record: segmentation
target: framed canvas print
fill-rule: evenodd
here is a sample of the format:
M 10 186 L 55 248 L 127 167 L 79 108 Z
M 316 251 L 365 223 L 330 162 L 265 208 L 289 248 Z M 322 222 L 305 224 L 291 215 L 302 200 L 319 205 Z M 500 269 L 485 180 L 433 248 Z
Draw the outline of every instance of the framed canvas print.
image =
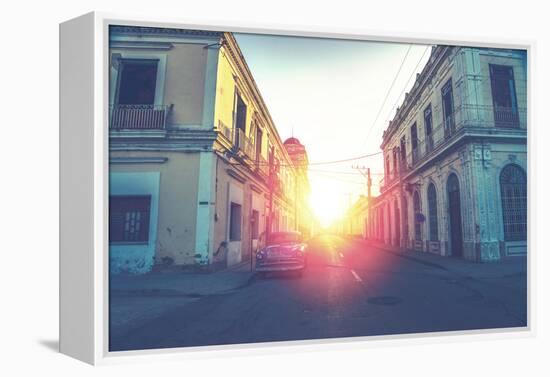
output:
M 378 339 L 460 335 L 523 334 L 531 332 L 528 284 L 530 277 L 528 203 L 531 43 L 511 41 L 443 40 L 387 33 L 368 35 L 353 31 L 261 29 L 235 25 L 211 25 L 93 13 L 60 24 L 61 152 L 60 351 L 92 364 L 142 357 L 179 356 L 190 351 L 247 352 L 258 347 L 311 347 L 349 342 L 359 345 Z

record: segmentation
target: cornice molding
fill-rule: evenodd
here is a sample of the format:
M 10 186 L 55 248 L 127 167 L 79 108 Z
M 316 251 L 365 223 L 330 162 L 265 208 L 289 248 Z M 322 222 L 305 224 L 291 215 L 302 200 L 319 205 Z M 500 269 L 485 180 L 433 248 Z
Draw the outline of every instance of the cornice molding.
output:
M 152 41 L 119 41 L 115 40 L 110 42 L 108 47 L 116 49 L 135 50 L 141 49 L 152 50 L 170 50 L 174 47 L 173 43 L 168 42 Z
M 109 164 L 162 164 L 168 161 L 168 157 L 111 157 L 109 160 Z
M 212 37 L 221 37 L 224 32 L 203 30 L 181 29 L 169 28 L 147 27 L 140 26 L 118 25 L 112 25 L 108 28 L 110 33 L 123 34 L 146 34 L 150 35 L 173 36 L 194 36 L 205 37 L 203 36 Z

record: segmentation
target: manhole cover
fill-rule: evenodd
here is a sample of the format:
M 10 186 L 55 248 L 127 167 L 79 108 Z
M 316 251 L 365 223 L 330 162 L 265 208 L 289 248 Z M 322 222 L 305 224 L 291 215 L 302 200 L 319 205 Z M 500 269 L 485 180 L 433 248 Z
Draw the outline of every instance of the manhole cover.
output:
M 399 297 L 387 296 L 381 296 L 377 297 L 373 297 L 367 300 L 371 304 L 380 305 L 384 305 L 389 306 L 398 304 L 402 302 L 402 299 L 398 298 Z

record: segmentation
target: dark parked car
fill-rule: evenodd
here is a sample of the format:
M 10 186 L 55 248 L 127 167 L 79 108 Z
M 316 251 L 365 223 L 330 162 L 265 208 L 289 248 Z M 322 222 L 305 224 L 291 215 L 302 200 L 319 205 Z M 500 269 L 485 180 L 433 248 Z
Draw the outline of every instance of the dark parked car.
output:
M 306 246 L 304 242 L 301 233 L 297 232 L 274 232 L 269 235 L 265 247 L 261 248 L 256 254 L 256 271 L 261 272 L 292 271 L 296 271 L 300 276 L 307 264 Z

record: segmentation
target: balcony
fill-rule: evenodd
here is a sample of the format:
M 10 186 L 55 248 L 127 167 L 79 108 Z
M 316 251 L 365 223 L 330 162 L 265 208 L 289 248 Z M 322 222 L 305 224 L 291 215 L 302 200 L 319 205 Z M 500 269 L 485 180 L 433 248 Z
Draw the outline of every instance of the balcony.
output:
M 495 106 L 494 109 L 494 118 L 496 127 L 509 128 L 515 128 L 519 127 L 519 115 L 517 109 L 509 107 L 505 107 Z
M 431 152 L 434 148 L 434 145 L 433 134 L 430 134 L 426 136 L 425 143 L 425 152 L 427 153 Z
M 137 130 L 166 129 L 166 122 L 169 106 L 163 105 L 139 105 L 117 104 L 110 106 L 110 117 L 109 128 L 117 130 L 128 129 Z
M 236 137 L 236 147 L 241 151 L 247 156 L 252 159 L 256 158 L 255 157 L 254 145 L 253 144 L 242 129 L 237 129 Z
M 496 129 L 500 128 L 502 135 L 511 134 L 516 136 L 516 130 L 520 129 L 520 121 L 526 114 L 526 108 L 515 108 L 473 105 L 463 105 L 455 108 L 453 113 L 448 117 L 442 120 L 437 126 L 433 127 L 430 133 L 418 141 L 415 148 L 411 148 L 404 159 L 400 156 L 392 155 L 392 164 L 393 168 L 390 175 L 385 177 L 380 183 L 382 192 L 389 188 L 399 176 L 404 176 L 423 165 L 428 160 L 465 135 L 478 134 L 492 135 L 497 134 Z M 395 157 L 399 159 L 394 161 Z
M 268 162 L 263 156 L 259 155 L 256 160 L 256 168 L 259 173 L 265 178 L 267 178 L 269 174 L 269 167 Z
M 445 117 L 444 122 L 444 135 L 445 139 L 449 138 L 454 134 L 456 130 L 456 126 L 454 117 L 454 113 L 450 114 L 450 115 Z
M 218 122 L 218 126 L 217 128 L 220 134 L 228 141 L 232 144 L 234 141 L 234 134 L 233 129 L 229 128 L 226 124 L 221 121 Z
M 420 158 L 420 149 L 417 145 L 417 147 L 412 149 L 412 162 L 413 166 L 417 164 Z

